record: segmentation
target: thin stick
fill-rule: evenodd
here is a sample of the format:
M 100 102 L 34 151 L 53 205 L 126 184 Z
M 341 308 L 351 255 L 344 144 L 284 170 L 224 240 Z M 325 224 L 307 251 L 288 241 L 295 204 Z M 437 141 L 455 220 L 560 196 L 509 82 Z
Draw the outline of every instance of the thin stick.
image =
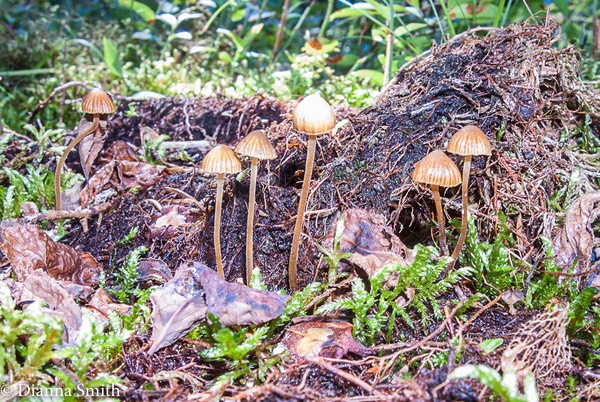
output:
M 285 0 L 283 5 L 279 28 L 277 32 L 276 39 L 273 50 L 271 59 L 271 63 L 273 63 L 277 55 L 285 29 L 285 27 L 289 6 L 291 0 Z
M 62 168 L 67 157 L 71 150 L 84 138 L 91 133 L 92 133 L 98 128 L 99 124 L 99 114 L 94 114 L 93 121 L 91 126 L 80 134 L 69 144 L 64 152 L 61 157 L 57 165 L 55 173 L 55 181 L 54 185 L 55 193 L 55 209 L 59 211 L 61 208 L 61 201 L 60 180 Z
M 89 91 L 94 88 L 81 81 L 71 81 L 59 86 L 54 89 L 46 99 L 38 103 L 36 107 L 31 114 L 28 121 L 31 124 L 34 120 L 35 117 L 39 111 L 45 107 L 54 97 L 60 93 L 65 91 L 73 87 L 78 87 L 76 86 L 82 87 Z
M 445 226 L 445 221 L 443 213 L 440 195 L 439 190 L 439 186 L 435 185 L 431 185 L 434 200 L 436 208 L 438 221 L 439 233 L 440 252 L 442 256 L 448 254 L 448 251 L 446 243 Z
M 460 253 L 462 247 L 465 241 L 468 227 L 468 185 L 469 181 L 470 169 L 472 159 L 472 155 L 466 155 L 464 159 L 463 173 L 462 186 L 462 218 L 460 235 L 455 248 L 452 254 L 453 261 L 456 261 Z
M 297 290 L 297 269 L 296 271 L 300 241 L 307 198 L 313 167 L 313 162 L 316 149 L 316 136 L 312 135 L 308 135 L 308 144 L 306 164 L 302 189 L 295 226 L 289 265 L 289 280 L 291 291 L 294 292 Z
M 222 202 L 224 181 L 224 177 L 225 177 L 223 173 L 219 173 L 217 176 L 217 188 L 216 205 L 214 225 L 214 239 L 215 255 L 217 266 L 218 273 L 224 278 L 224 274 L 220 242 L 221 209 Z
M 35 223 L 44 220 L 76 219 L 83 219 L 88 218 L 94 215 L 102 213 L 108 210 L 113 204 L 109 202 L 85 209 L 73 211 L 69 211 L 49 210 L 47 211 L 24 216 L 23 219 L 29 223 Z
M 340 369 L 325 361 L 319 357 L 307 356 L 306 358 L 309 362 L 313 363 L 350 382 L 358 386 L 368 392 L 368 393 L 383 396 L 380 392 L 374 389 L 374 387 L 357 377 L 345 371 Z
M 253 268 L 253 227 L 255 208 L 256 187 L 258 164 L 259 160 L 256 158 L 251 158 L 251 167 L 250 190 L 248 212 L 247 227 L 246 250 L 246 276 L 247 286 L 250 286 Z

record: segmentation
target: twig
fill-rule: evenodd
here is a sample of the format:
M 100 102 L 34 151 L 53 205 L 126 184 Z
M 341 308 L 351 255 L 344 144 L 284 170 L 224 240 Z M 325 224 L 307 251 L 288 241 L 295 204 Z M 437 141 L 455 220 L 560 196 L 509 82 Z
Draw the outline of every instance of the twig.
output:
M 63 211 L 49 210 L 49 211 L 32 214 L 24 217 L 24 220 L 29 223 L 35 223 L 42 220 L 77 219 L 81 219 L 91 217 L 91 216 L 105 212 L 111 208 L 113 204 L 109 202 L 106 202 L 94 207 L 73 211 Z
M 323 360 L 323 358 L 317 357 L 307 356 L 306 358 L 309 362 L 313 363 L 330 372 L 358 386 L 371 394 L 379 396 L 385 396 L 376 390 L 369 384 L 357 377 L 343 370 L 342 370 Z
M 83 87 L 88 90 L 94 89 L 83 81 L 71 81 L 57 87 L 53 90 L 47 98 L 40 102 L 38 104 L 31 114 L 28 121 L 29 124 L 32 124 L 36 115 L 57 95 L 71 88 L 76 87 Z
M 290 2 L 290 0 L 285 0 L 283 6 L 280 22 L 280 25 L 277 34 L 276 39 L 273 50 L 271 60 L 272 64 L 278 52 L 285 29 L 285 25 Z
M 462 336 L 463 331 L 473 323 L 482 313 L 490 308 L 494 305 L 501 299 L 502 295 L 503 294 L 501 294 L 481 308 L 464 324 L 460 326 L 458 331 L 459 337 Z

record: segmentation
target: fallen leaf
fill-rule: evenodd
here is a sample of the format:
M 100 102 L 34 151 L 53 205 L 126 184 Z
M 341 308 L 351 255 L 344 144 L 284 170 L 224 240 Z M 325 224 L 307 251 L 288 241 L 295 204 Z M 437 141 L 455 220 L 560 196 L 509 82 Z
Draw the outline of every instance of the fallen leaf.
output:
M 43 270 L 49 273 L 53 278 L 72 282 L 82 285 L 92 286 L 98 283 L 102 267 L 89 253 L 79 252 L 66 245 L 55 242 L 38 227 L 31 224 L 22 224 L 14 220 L 8 220 L 0 223 L 0 249 L 7 257 L 15 274 L 20 281 L 26 280 L 29 275 L 37 270 Z
M 110 181 L 115 169 L 116 161 L 112 161 L 102 167 L 89 179 L 85 188 L 81 191 L 80 196 L 81 207 L 84 208 L 93 202 L 97 194 L 99 194 L 103 189 Z
M 200 216 L 198 209 L 187 205 L 168 205 L 163 208 L 155 219 L 154 223 L 150 225 L 150 238 L 172 238 L 180 233 L 186 228 L 198 221 Z
M 78 147 L 78 151 L 82 168 L 86 179 L 90 178 L 94 162 L 103 148 L 104 142 L 106 138 L 106 121 L 100 121 L 100 127 L 81 140 Z M 93 124 L 85 118 L 79 122 L 77 129 L 77 136 Z
M 146 284 L 149 286 L 157 283 L 162 284 L 172 279 L 173 277 L 169 268 L 164 261 L 157 259 L 149 258 L 140 259 L 138 266 L 139 282 Z
M 341 252 L 352 253 L 352 257 L 348 259 L 351 264 L 363 271 L 366 277 L 370 278 L 380 269 L 392 262 L 408 265 L 412 262 L 414 258 L 410 249 L 408 249 L 386 224 L 385 216 L 360 209 L 350 209 L 344 212 L 344 228 L 340 243 Z M 324 241 L 324 247 L 332 250 L 336 225 L 332 225 Z
M 199 280 L 204 290 L 209 313 L 213 314 L 218 317 L 221 325 L 225 326 L 254 324 L 258 325 L 269 321 L 281 315 L 290 296 L 268 291 L 253 289 L 237 282 L 230 283 L 225 281 L 217 272 L 201 264 L 194 263 L 198 268 L 200 273 Z
M 117 303 L 108 292 L 101 288 L 100 288 L 94 294 L 87 306 L 92 308 L 91 310 L 93 315 L 98 319 L 102 321 L 107 321 L 110 314 L 114 312 L 121 316 L 129 315 L 131 311 L 131 306 L 124 304 Z
M 106 153 L 109 160 L 124 161 L 137 161 L 136 155 L 132 147 L 128 145 L 125 141 L 117 140 L 107 149 Z
M 294 325 L 288 329 L 281 343 L 290 353 L 290 356 L 294 363 L 305 363 L 307 357 L 317 357 L 317 356 L 337 359 L 342 358 L 350 352 L 360 356 L 366 356 L 374 354 L 373 350 L 365 347 L 353 338 L 352 333 L 353 328 L 352 324 L 345 322 L 334 322 L 310 321 Z
M 162 178 L 164 173 L 166 173 L 166 167 L 159 165 L 151 165 L 146 163 L 135 161 L 119 160 L 117 166 L 117 171 L 120 182 L 121 190 L 126 190 L 138 186 L 148 187 L 154 184 Z
M 180 266 L 176 272 L 174 278 L 153 292 L 150 297 L 153 307 L 151 316 L 153 330 L 151 340 L 152 345 L 147 353 L 151 355 L 158 350 L 171 344 L 181 337 L 185 335 L 199 322 L 205 318 L 207 308 L 204 298 L 204 293 L 201 288 L 199 282 L 204 266 L 196 263 Z
M 600 200 L 600 192 L 592 192 L 584 195 L 572 202 L 566 212 L 565 217 L 564 225 L 553 241 L 553 249 L 557 265 L 562 268 L 563 272 L 570 271 L 574 266 L 574 273 L 585 271 L 589 265 L 595 238 L 593 233 L 592 224 L 596 219 L 600 213 L 600 208 L 597 204 Z
M 58 315 L 63 321 L 65 328 L 64 339 L 66 343 L 71 344 L 77 339 L 77 335 L 82 322 L 82 315 L 80 307 L 77 305 L 67 290 L 57 281 L 45 272 L 40 270 L 36 270 L 30 274 L 24 282 L 20 300 L 19 303 L 32 300 L 41 301 L 47 303 L 49 309 Z

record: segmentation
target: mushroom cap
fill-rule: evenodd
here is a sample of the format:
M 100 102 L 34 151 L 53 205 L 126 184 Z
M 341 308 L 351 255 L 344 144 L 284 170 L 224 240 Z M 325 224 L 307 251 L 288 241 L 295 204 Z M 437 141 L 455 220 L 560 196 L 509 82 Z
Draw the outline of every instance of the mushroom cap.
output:
M 201 169 L 207 172 L 220 174 L 237 173 L 242 170 L 241 161 L 232 149 L 225 145 L 218 145 L 206 154 L 201 163 Z
M 292 119 L 294 126 L 298 131 L 306 133 L 310 135 L 315 135 L 325 133 L 334 128 L 336 121 L 334 112 L 329 103 L 317 94 L 313 94 L 306 97 L 298 104 L 293 113 Z
M 235 148 L 236 152 L 242 155 L 261 160 L 274 159 L 277 157 L 276 151 L 268 139 L 264 130 L 254 130 L 240 141 Z
M 425 157 L 415 164 L 415 168 L 412 175 L 413 180 L 417 182 L 444 187 L 452 187 L 456 186 L 462 182 L 461 172 L 453 161 L 441 150 L 436 150 L 425 156 Z
M 83 101 L 81 107 L 82 111 L 87 114 L 111 114 L 115 112 L 116 108 L 112 100 L 108 94 L 102 90 L 98 88 L 94 88 L 84 96 Z
M 454 135 L 450 140 L 447 148 L 449 152 L 463 156 L 470 155 L 491 155 L 491 146 L 489 141 L 481 130 L 477 126 L 469 125 L 462 128 L 457 132 Z

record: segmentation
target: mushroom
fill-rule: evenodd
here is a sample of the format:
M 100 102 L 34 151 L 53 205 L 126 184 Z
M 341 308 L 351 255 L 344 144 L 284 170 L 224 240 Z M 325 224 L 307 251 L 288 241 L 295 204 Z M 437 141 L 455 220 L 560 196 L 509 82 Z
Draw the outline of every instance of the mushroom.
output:
M 309 95 L 300 102 L 294 111 L 292 119 L 295 129 L 300 132 L 305 132 L 308 136 L 306 164 L 302 189 L 295 226 L 289 265 L 289 275 L 290 287 L 292 291 L 297 290 L 297 274 L 296 270 L 303 220 L 307 198 L 312 172 L 315 153 L 317 136 L 327 132 L 335 126 L 335 115 L 333 110 L 329 104 L 322 98 L 318 95 Z
M 61 210 L 61 203 L 60 180 L 62 167 L 70 151 L 84 138 L 88 135 L 96 131 L 99 125 L 100 116 L 114 113 L 116 108 L 108 94 L 96 87 L 86 94 L 83 100 L 81 108 L 84 113 L 93 115 L 92 125 L 86 129 L 80 134 L 69 144 L 59 160 L 56 166 L 54 187 L 55 189 L 55 210 Z
M 461 175 L 459 169 L 451 159 L 442 150 L 435 150 L 416 163 L 412 176 L 413 180 L 419 183 L 429 184 L 431 187 L 436 208 L 438 220 L 441 255 L 445 255 L 448 252 L 446 244 L 445 223 L 441 202 L 439 187 L 454 187 L 461 183 Z
M 250 190 L 248 209 L 246 249 L 246 277 L 247 285 L 250 286 L 251 277 L 253 268 L 253 227 L 255 204 L 257 174 L 259 161 L 275 159 L 277 156 L 275 149 L 269 141 L 263 130 L 254 130 L 239 142 L 235 149 L 236 152 L 244 156 L 250 157 L 251 165 Z
M 203 159 L 201 165 L 202 170 L 208 172 L 217 174 L 217 190 L 214 225 L 214 235 L 215 257 L 217 265 L 217 272 L 224 278 L 220 241 L 221 211 L 223 192 L 225 174 L 231 174 L 241 172 L 241 161 L 232 149 L 224 145 L 216 145 Z
M 468 186 L 471 162 L 474 155 L 491 155 L 491 147 L 490 143 L 483 132 L 477 127 L 472 125 L 468 125 L 459 130 L 450 140 L 448 144 L 448 151 L 452 153 L 464 156 L 463 174 L 462 181 L 462 218 L 460 235 L 455 248 L 452 254 L 452 258 L 456 261 L 466 238 L 468 223 Z

